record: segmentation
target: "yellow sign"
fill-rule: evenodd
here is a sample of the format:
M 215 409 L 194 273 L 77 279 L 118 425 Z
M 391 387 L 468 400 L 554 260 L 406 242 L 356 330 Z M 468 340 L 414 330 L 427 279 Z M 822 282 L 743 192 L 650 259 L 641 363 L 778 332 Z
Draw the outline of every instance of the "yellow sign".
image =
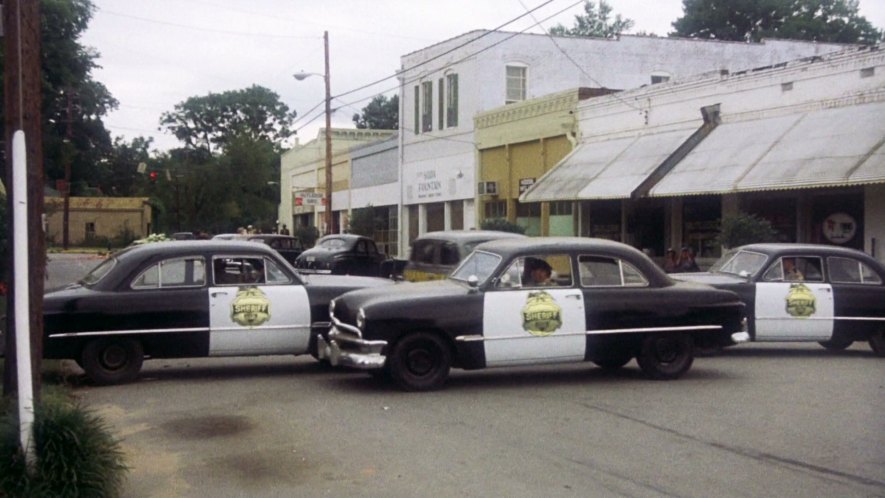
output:
M 256 287 L 241 287 L 231 305 L 231 320 L 244 327 L 253 327 L 261 325 L 270 319 L 270 301 L 262 291 Z
M 816 299 L 812 291 L 805 285 L 801 283 L 791 284 L 789 292 L 786 298 L 786 312 L 793 317 L 802 318 L 806 318 L 814 314 L 816 310 Z
M 546 291 L 529 292 L 526 303 L 522 310 L 523 318 L 523 326 L 524 330 L 535 336 L 547 336 L 552 334 L 562 326 L 561 307 L 557 304 L 552 296 Z

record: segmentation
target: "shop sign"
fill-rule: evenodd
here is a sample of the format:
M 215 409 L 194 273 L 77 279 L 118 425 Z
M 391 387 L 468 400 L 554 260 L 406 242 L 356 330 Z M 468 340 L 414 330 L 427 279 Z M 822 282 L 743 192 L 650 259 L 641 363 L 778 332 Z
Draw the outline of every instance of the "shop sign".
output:
M 417 197 L 420 199 L 428 199 L 442 196 L 442 182 L 438 179 L 436 170 L 427 170 L 417 172 Z
M 534 178 L 521 178 L 519 181 L 519 191 L 520 195 L 526 191 L 535 183 L 536 179 Z
M 302 191 L 302 192 L 293 192 L 293 206 L 297 207 L 300 206 L 317 206 L 324 205 L 324 194 L 317 192 L 310 192 Z
M 831 242 L 837 244 L 843 244 L 848 242 L 855 237 L 857 229 L 857 223 L 853 217 L 843 212 L 838 212 L 830 215 L 823 221 L 822 230 L 824 237 Z

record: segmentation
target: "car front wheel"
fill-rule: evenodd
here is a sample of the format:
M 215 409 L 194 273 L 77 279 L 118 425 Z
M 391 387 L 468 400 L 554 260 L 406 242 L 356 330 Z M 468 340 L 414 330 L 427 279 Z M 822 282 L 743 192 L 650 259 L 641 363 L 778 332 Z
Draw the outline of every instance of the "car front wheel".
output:
M 81 356 L 81 365 L 88 377 L 98 384 L 115 384 L 129 382 L 136 378 L 142 367 L 144 356 L 142 345 L 139 341 L 132 339 L 105 338 L 92 341 L 86 345 Z
M 880 357 L 885 357 L 885 327 L 881 327 L 869 337 L 869 344 L 871 348 L 876 355 Z
M 420 332 L 407 335 L 400 339 L 393 348 L 388 360 L 387 370 L 390 376 L 399 387 L 408 391 L 426 391 L 440 388 L 447 378 L 450 369 L 452 354 L 449 345 L 436 334 Z
M 640 353 L 637 357 L 637 362 L 645 374 L 650 378 L 656 380 L 669 380 L 681 377 L 691 366 L 693 362 L 693 343 L 691 337 L 686 334 L 651 334 L 643 340 Z

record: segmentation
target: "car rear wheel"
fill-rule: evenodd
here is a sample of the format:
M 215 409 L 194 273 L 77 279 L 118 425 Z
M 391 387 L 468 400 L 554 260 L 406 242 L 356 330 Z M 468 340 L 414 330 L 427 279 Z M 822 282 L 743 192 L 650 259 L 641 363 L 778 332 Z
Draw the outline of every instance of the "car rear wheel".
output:
M 450 368 L 452 355 L 449 345 L 436 334 L 420 332 L 407 335 L 400 339 L 395 345 L 388 360 L 387 370 L 390 376 L 399 387 L 408 391 L 427 391 L 440 388 L 447 378 Z
M 854 341 L 843 339 L 832 339 L 825 341 L 819 341 L 820 345 L 825 348 L 832 351 L 840 351 L 845 349 L 849 347 Z
M 637 362 L 645 374 L 650 378 L 656 380 L 669 380 L 681 377 L 691 366 L 693 362 L 693 343 L 691 337 L 686 334 L 651 334 L 643 340 L 640 353 L 637 357 Z
M 876 355 L 880 357 L 885 357 L 885 327 L 880 327 L 877 331 L 873 332 L 868 341 L 871 348 Z
M 81 365 L 88 377 L 98 384 L 115 384 L 128 382 L 134 380 L 140 371 L 144 358 L 143 347 L 139 341 L 132 339 L 105 338 L 92 341 L 86 345 L 81 356 Z

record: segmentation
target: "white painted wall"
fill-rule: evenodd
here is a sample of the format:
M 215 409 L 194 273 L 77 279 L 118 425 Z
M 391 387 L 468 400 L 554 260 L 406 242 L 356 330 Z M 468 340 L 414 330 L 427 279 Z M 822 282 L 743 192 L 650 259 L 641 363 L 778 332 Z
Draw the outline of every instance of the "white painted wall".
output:
M 864 190 L 865 200 L 865 215 L 864 224 L 865 244 L 864 251 L 872 255 L 881 262 L 885 263 L 885 185 L 880 184 L 866 186 Z M 873 242 L 875 239 L 875 251 L 873 251 Z

